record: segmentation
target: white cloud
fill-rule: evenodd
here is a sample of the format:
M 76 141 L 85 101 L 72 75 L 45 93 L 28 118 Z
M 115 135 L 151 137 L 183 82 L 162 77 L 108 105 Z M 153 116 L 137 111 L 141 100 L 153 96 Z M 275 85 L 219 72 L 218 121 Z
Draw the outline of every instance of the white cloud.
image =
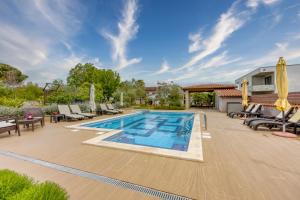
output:
M 281 0 L 248 0 L 246 4 L 247 6 L 254 9 L 256 8 L 261 4 L 265 5 L 267 6 L 272 5 L 280 1 Z
M 238 64 L 240 66 L 247 66 L 258 67 L 268 65 L 276 65 L 277 61 L 278 61 L 279 57 L 283 57 L 288 61 L 286 62 L 290 62 L 294 60 L 300 59 L 300 50 L 299 46 L 295 45 L 293 46 L 292 47 L 291 42 L 286 42 L 282 43 L 277 43 L 275 44 L 276 48 L 268 52 L 267 52 L 262 56 L 248 61 L 244 61 Z
M 180 70 L 188 68 L 193 66 L 206 57 L 214 53 L 219 49 L 221 48 L 223 44 L 231 35 L 232 34 L 240 28 L 241 28 L 248 18 L 248 13 L 244 12 L 239 12 L 236 8 L 236 4 L 238 3 L 234 3 L 227 12 L 223 13 L 220 17 L 217 23 L 213 28 L 213 32 L 210 37 L 204 40 L 203 41 L 203 49 L 193 57 L 185 64 L 181 67 L 176 70 Z
M 170 67 L 167 61 L 164 60 L 159 70 L 154 73 L 156 75 L 162 74 L 169 71 L 170 69 Z
M 0 30 L 0 54 L 3 62 L 14 64 L 18 66 L 22 66 L 26 69 L 37 65 L 46 60 L 48 52 L 47 47 L 47 43 L 42 41 L 37 38 L 32 38 L 27 36 L 20 30 L 16 27 L 0 22 L 1 29 Z
M 189 46 L 189 53 L 191 53 L 197 51 L 201 49 L 201 33 L 194 33 L 196 34 L 191 34 L 189 35 L 189 39 L 191 42 L 191 44 Z
M 122 18 L 120 22 L 118 22 L 118 34 L 115 35 L 111 33 L 106 31 L 102 31 L 102 35 L 111 43 L 112 49 L 112 57 L 113 61 L 117 64 L 117 69 L 122 69 L 134 64 L 141 62 L 142 58 L 137 58 L 129 59 L 128 61 L 127 54 L 127 46 L 129 42 L 130 41 L 135 37 L 138 31 L 139 26 L 136 22 L 136 17 L 138 10 L 137 0 L 128 0 L 124 7 L 123 11 L 122 12 Z
M 234 58 L 232 59 L 227 56 L 227 51 L 224 51 L 224 52 L 211 58 L 209 61 L 201 65 L 200 66 L 201 69 L 205 69 L 208 68 L 224 66 L 225 65 L 236 62 L 241 60 L 241 58 Z
M 72 45 L 67 42 L 74 35 L 80 30 L 82 22 L 86 14 L 84 5 L 77 1 L 63 1 L 59 0 L 47 1 L 36 0 L 30 1 L 0 1 L 0 7 L 7 8 L 0 11 L 0 61 L 20 68 L 25 74 L 29 75 L 29 80 L 34 81 L 45 82 L 46 78 L 52 79 L 57 78 L 64 78 L 70 68 L 79 62 L 88 61 L 94 62 L 100 64 L 100 59 L 89 58 L 83 55 L 75 55 L 72 50 Z M 68 52 L 63 51 L 62 45 L 64 45 Z M 11 17 L 12 13 L 16 17 Z
M 224 52 L 218 55 L 211 57 L 208 61 L 204 62 L 198 66 L 196 67 L 190 68 L 184 73 L 180 72 L 180 74 L 178 77 L 171 79 L 168 80 L 171 81 L 179 81 L 197 77 L 197 81 L 201 76 L 201 80 L 202 80 L 204 79 L 202 78 L 207 76 L 211 78 L 210 74 L 209 76 L 207 70 L 214 68 L 219 68 L 223 66 L 226 66 L 226 69 L 229 64 L 237 62 L 241 60 L 241 58 L 229 58 L 226 51 L 224 51 Z M 219 70 L 212 70 L 214 71 L 218 71 L 219 73 Z M 212 78 L 216 81 L 215 77 Z M 204 76 L 202 75 L 207 74 Z

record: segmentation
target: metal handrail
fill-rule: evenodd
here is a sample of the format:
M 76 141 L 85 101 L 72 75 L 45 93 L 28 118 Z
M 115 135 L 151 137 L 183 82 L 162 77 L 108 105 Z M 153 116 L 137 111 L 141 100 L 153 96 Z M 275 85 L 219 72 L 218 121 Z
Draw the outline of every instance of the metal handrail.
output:
M 200 126 L 201 132 L 204 131 L 208 130 L 207 129 L 207 116 L 205 112 L 201 111 L 200 114 Z

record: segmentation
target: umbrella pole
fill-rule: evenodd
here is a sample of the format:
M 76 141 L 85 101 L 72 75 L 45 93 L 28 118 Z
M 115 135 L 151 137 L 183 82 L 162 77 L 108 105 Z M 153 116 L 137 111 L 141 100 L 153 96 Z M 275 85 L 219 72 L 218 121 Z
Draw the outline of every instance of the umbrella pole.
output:
M 283 125 L 283 129 L 282 130 L 284 134 L 286 132 L 285 125 L 285 120 L 284 109 L 282 112 Z

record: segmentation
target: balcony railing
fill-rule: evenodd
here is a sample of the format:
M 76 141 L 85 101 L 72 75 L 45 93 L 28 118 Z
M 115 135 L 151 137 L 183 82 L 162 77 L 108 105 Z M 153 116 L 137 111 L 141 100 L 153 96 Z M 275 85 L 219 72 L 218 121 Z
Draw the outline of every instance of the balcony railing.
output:
M 252 87 L 252 91 L 257 92 L 274 91 L 275 90 L 275 86 L 273 85 L 253 85 Z

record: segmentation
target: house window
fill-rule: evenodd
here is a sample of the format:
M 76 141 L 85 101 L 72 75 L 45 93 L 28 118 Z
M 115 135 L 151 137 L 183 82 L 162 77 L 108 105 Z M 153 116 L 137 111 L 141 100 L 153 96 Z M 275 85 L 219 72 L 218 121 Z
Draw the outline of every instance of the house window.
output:
M 265 77 L 265 85 L 272 85 L 272 76 L 267 76 L 269 77 Z

